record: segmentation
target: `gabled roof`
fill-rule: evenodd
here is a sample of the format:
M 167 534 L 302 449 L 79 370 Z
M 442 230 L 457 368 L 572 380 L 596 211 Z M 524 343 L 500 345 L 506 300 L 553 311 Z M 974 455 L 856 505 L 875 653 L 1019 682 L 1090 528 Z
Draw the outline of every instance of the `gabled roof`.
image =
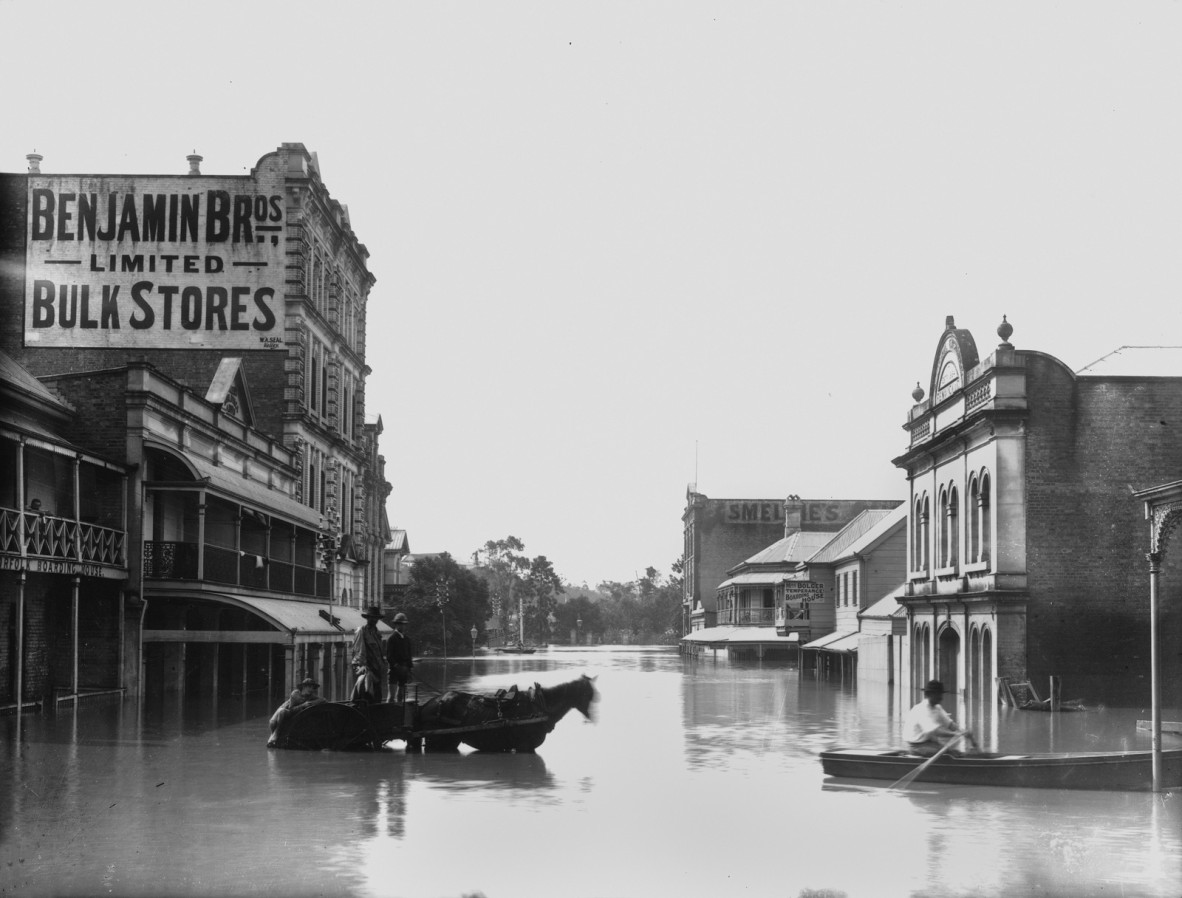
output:
M 254 416 L 241 357 L 223 357 L 220 361 L 204 397 L 206 401 L 221 407 L 222 411 L 238 419 L 249 426 L 253 426 Z
M 834 564 L 868 551 L 895 528 L 902 525 L 907 516 L 907 506 L 903 502 L 893 509 L 867 509 L 857 516 L 844 528 L 833 537 L 831 541 L 807 560 L 809 564 Z
M 1077 376 L 1114 377 L 1182 377 L 1182 346 L 1122 346 L 1077 371 Z
M 409 544 L 408 535 L 406 529 L 392 529 L 390 536 L 390 542 L 387 548 L 389 551 L 407 553 L 411 551 Z

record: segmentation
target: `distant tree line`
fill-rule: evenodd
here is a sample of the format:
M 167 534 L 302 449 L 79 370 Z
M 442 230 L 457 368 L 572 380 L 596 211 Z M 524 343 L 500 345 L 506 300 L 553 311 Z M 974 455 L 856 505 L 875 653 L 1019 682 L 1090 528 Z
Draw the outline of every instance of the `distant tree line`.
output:
M 667 577 L 650 565 L 641 577 L 629 582 L 604 581 L 594 588 L 565 584 L 546 555 L 528 557 L 522 539 L 511 536 L 487 542 L 473 554 L 471 565 L 460 565 L 448 553 L 415 558 L 400 608 L 412 621 L 411 635 L 422 654 L 462 654 L 471 650 L 471 629 L 477 628 L 477 645 L 488 644 L 490 626 L 501 642 L 516 642 L 519 636 L 528 644 L 569 644 L 575 637 L 592 644 L 675 644 L 681 635 L 682 561 L 676 561 Z

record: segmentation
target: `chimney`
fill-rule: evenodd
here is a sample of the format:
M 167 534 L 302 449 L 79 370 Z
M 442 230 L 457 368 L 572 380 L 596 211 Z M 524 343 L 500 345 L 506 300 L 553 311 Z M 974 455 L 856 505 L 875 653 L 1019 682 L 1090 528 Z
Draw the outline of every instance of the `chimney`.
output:
M 41 174 L 40 164 L 43 159 L 42 155 L 32 152 L 34 153 L 27 154 L 26 158 L 28 163 L 28 174 Z
M 190 169 L 188 173 L 190 175 L 200 175 L 200 164 L 203 159 L 201 155 L 196 154 L 195 151 L 186 157 L 189 163 Z

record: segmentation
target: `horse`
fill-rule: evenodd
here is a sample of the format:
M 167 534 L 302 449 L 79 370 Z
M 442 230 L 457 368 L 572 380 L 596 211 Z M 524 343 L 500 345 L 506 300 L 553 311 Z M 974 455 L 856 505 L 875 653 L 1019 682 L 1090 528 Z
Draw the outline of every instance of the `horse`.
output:
M 538 684 L 522 692 L 516 686 L 488 695 L 451 691 L 429 700 L 419 710 L 417 730 L 443 730 L 425 738 L 425 746 L 429 751 L 456 750 L 461 741 L 479 751 L 506 751 L 533 752 L 570 710 L 577 710 L 586 718 L 591 719 L 592 704 L 598 699 L 593 679 L 584 674 L 575 680 L 549 687 Z M 464 732 L 449 735 L 446 729 L 463 728 Z

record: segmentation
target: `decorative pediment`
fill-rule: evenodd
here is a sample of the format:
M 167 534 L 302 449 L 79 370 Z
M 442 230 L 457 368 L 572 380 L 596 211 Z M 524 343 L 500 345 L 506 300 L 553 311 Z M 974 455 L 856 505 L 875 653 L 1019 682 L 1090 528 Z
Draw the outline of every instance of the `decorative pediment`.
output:
M 966 371 L 976 366 L 979 360 L 975 342 L 969 330 L 956 328 L 953 316 L 947 316 L 945 330 L 940 339 L 932 368 L 930 395 L 934 404 L 938 404 L 964 387 Z
M 221 412 L 251 426 L 255 423 L 241 357 L 226 357 L 221 360 L 205 396 L 205 400 L 221 407 Z

